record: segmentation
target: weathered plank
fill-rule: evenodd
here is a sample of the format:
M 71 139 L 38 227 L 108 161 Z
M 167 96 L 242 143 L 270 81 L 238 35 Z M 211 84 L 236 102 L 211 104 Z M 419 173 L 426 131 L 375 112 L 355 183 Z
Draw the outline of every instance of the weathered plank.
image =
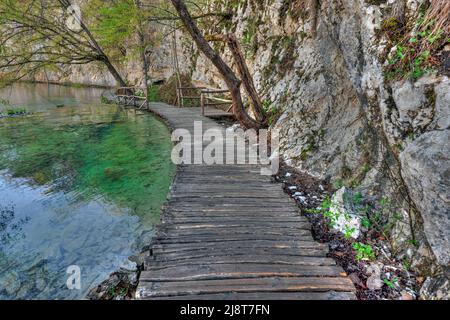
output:
M 355 294 L 351 292 L 344 292 L 329 291 L 325 292 L 259 292 L 253 293 L 233 292 L 229 292 L 214 294 L 194 294 L 159 297 L 150 297 L 154 300 L 356 300 Z M 146 297 L 141 297 L 145 299 Z
M 141 286 L 138 289 L 138 296 L 154 297 L 195 294 L 207 294 L 229 292 L 244 292 L 248 293 L 255 292 L 312 292 L 337 291 L 350 292 L 354 290 L 354 286 L 348 278 L 340 277 L 281 277 L 271 278 L 266 278 L 227 279 L 221 280 L 211 280 L 156 282 L 150 282 L 140 281 Z
M 162 281 L 182 281 L 205 280 L 232 279 L 258 278 L 265 277 L 341 277 L 346 275 L 342 273 L 341 268 L 334 266 L 320 266 L 298 265 L 263 264 L 257 263 L 249 263 L 247 264 L 212 264 L 197 266 L 191 266 L 179 265 L 162 269 L 157 269 L 149 271 L 143 271 L 140 276 L 140 280 L 149 282 Z
M 154 256 L 148 256 L 149 261 L 176 261 L 188 259 L 198 259 L 212 257 L 218 257 L 225 256 L 229 258 L 235 256 L 249 255 L 249 248 L 232 248 L 224 249 L 219 251 L 214 249 L 208 248 L 197 249 L 172 252 L 168 252 L 154 248 L 153 251 Z M 324 248 L 310 249 L 312 248 L 304 249 L 290 249 L 280 248 L 282 249 L 274 248 L 269 249 L 267 248 L 252 248 L 251 254 L 256 256 L 258 255 L 267 257 L 268 256 L 275 260 L 293 257 L 295 258 L 300 257 L 325 257 L 328 251 Z
M 187 258 L 177 262 L 171 263 L 165 260 L 164 261 L 156 260 L 149 262 L 148 270 L 162 269 L 177 266 L 196 266 L 199 270 L 203 265 L 226 264 L 230 263 L 237 264 L 252 264 L 257 263 L 261 265 L 278 265 L 317 266 L 332 266 L 337 265 L 333 259 L 325 257 L 297 256 L 290 256 L 284 255 L 274 256 L 270 255 L 266 256 L 250 254 L 244 255 L 230 255 L 226 256 L 222 255 L 217 256 L 213 254 L 209 257 L 200 258 L 196 257 Z
M 163 233 L 162 236 L 155 237 L 155 242 L 162 244 L 169 244 L 202 243 L 204 244 L 209 243 L 221 243 L 225 242 L 229 245 L 234 245 L 229 242 L 254 241 L 272 241 L 276 242 L 283 241 L 289 242 L 290 241 L 294 242 L 298 240 L 309 241 L 307 240 L 313 241 L 311 234 L 297 235 L 273 235 L 267 234 L 245 233 L 240 234 L 236 233 L 214 234 L 198 235 L 194 234 L 186 235 L 171 235 Z

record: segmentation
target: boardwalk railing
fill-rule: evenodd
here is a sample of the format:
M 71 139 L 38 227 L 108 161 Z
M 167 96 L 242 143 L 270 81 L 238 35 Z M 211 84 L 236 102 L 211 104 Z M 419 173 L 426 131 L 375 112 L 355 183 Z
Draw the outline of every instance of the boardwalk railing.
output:
M 127 106 L 131 105 L 137 107 L 141 110 L 144 106 L 148 107 L 148 94 L 146 88 L 140 87 L 119 87 L 116 92 L 119 104 Z
M 201 115 L 206 116 L 217 116 L 217 112 L 213 111 L 213 110 L 218 108 L 221 109 L 220 106 L 225 106 L 226 109 L 222 110 L 223 112 L 219 114 L 223 116 L 227 115 L 230 116 L 232 115 L 231 111 L 233 106 L 231 99 L 222 96 L 227 95 L 231 92 L 227 89 L 208 89 L 204 87 L 187 86 L 181 87 L 179 86 L 176 88 L 177 92 L 177 102 L 178 107 L 185 107 L 186 101 L 200 101 Z M 209 114 L 206 114 L 209 109 Z
M 225 111 L 229 114 L 233 106 L 232 101 L 232 100 L 227 99 L 219 97 L 216 97 L 213 95 L 230 93 L 231 92 L 227 89 L 220 90 L 208 89 L 205 89 L 201 90 L 200 102 L 201 108 L 201 112 L 202 116 L 205 116 L 205 107 L 214 107 L 221 106 L 225 105 L 230 107 Z
M 185 107 L 185 104 L 186 100 L 191 101 L 200 100 L 201 98 L 199 92 L 200 91 L 206 88 L 202 87 L 188 86 L 177 86 L 176 91 L 177 89 L 177 106 L 180 107 Z

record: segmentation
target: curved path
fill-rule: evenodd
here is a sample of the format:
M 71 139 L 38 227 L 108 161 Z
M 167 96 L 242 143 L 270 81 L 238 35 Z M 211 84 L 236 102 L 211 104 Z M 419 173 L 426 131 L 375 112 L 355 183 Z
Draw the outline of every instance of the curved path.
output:
M 144 269 L 141 274 L 136 295 L 138 299 L 354 299 L 354 286 L 341 268 L 331 259 L 326 257 L 327 245 L 314 242 L 307 219 L 301 216 L 295 202 L 283 192 L 280 184 L 271 183 L 270 177 L 260 175 L 260 167 L 256 165 L 201 165 L 180 165 L 169 198 L 162 216 L 162 222 L 148 252 Z M 212 120 L 201 116 L 199 108 L 177 108 L 161 103 L 151 104 L 150 110 L 165 119 L 173 129 L 183 128 L 193 132 L 194 121 L 202 121 L 203 130 L 216 128 L 224 132 L 224 128 Z

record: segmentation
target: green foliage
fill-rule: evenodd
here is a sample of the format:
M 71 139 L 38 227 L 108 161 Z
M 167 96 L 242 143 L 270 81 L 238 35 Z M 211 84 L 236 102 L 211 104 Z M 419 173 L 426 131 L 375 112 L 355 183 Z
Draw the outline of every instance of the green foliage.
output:
M 148 89 L 148 96 L 149 102 L 155 102 L 160 101 L 158 91 L 159 93 L 159 86 L 153 85 L 151 85 Z
M 415 239 L 411 239 L 407 241 L 409 242 L 409 243 L 417 248 L 419 245 L 418 241 Z
M 258 49 L 258 41 L 257 36 L 258 28 L 260 23 L 259 20 L 255 19 L 250 19 L 247 24 L 246 28 L 244 30 L 242 40 L 242 45 L 244 49 L 246 57 L 249 58 L 253 56 L 256 52 Z
M 375 254 L 373 250 L 371 245 L 367 244 L 364 244 L 360 242 L 357 242 L 352 245 L 352 249 L 356 250 L 356 254 L 355 257 L 357 261 L 366 260 L 371 260 L 375 259 Z
M 305 161 L 308 157 L 310 152 L 314 150 L 314 144 L 310 143 L 307 143 L 305 147 L 302 150 L 300 155 L 300 159 L 303 161 Z
M 133 0 L 125 0 L 113 2 L 106 2 L 99 0 L 91 0 L 86 3 L 84 7 L 85 14 L 92 17 L 90 23 L 93 32 L 101 46 L 115 56 L 123 54 L 122 49 L 125 43 L 132 35 L 136 30 L 138 11 Z
M 25 108 L 14 108 L 10 109 L 7 109 L 6 111 L 7 115 L 18 115 L 25 114 L 27 112 Z
M 401 26 L 394 16 L 383 21 L 381 31 L 387 36 L 393 48 L 392 52 L 387 57 L 387 66 L 385 69 L 385 74 L 388 80 L 410 79 L 415 80 L 428 73 L 435 71 L 439 64 L 439 60 L 435 57 L 446 43 L 450 43 L 449 39 L 444 36 L 444 30 L 435 27 L 436 20 L 425 21 L 426 7 L 422 6 L 419 17 L 416 20 L 413 27 Z M 412 28 L 412 31 L 407 30 Z
M 369 218 L 365 217 L 361 219 L 361 225 L 367 229 L 369 229 L 372 225 Z
M 332 205 L 331 197 L 326 197 L 318 208 L 314 209 L 307 209 L 306 212 L 316 214 L 322 214 L 328 221 L 331 228 L 335 226 L 339 219 L 343 217 L 345 221 L 349 222 L 351 219 L 350 215 L 344 212 L 339 212 L 331 209 Z M 344 236 L 347 240 L 351 238 L 356 229 L 349 225 L 343 225 L 343 232 Z
M 390 280 L 385 278 L 384 280 L 383 278 L 383 282 L 391 289 L 394 289 L 395 288 L 395 284 L 398 282 L 398 278 L 393 278 L 390 282 Z
M 2 112 L 0 110 L 0 114 L 2 114 L 2 113 L 8 116 L 21 115 L 27 114 L 27 110 L 25 108 L 17 107 L 10 107 L 8 108 Z
M 265 100 L 262 102 L 262 106 L 267 118 L 269 126 L 275 124 L 278 119 L 280 115 L 280 110 L 274 106 L 270 100 Z
M 411 268 L 412 263 L 410 259 L 405 258 L 404 260 L 403 258 L 402 265 L 405 271 L 409 271 Z
M 344 182 L 343 179 L 337 179 L 333 182 L 333 186 L 335 189 L 339 189 L 343 187 L 344 186 Z
M 348 240 L 352 238 L 352 236 L 356 230 L 356 228 L 355 227 L 351 227 L 347 225 L 347 226 L 344 227 L 344 238 Z

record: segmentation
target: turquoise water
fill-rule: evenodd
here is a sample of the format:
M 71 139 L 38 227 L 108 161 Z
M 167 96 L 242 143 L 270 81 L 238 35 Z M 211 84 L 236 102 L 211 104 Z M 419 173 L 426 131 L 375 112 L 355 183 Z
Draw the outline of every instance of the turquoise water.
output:
M 90 289 L 107 278 L 110 273 L 122 267 L 133 267 L 128 257 L 138 252 L 140 247 L 153 236 L 153 227 L 159 220 L 160 209 L 166 198 L 175 169 L 170 160 L 171 147 L 170 134 L 164 124 L 149 114 L 100 103 L 101 89 L 73 88 L 51 85 L 20 84 L 0 92 L 0 97 L 15 106 L 24 107 L 31 115 L 0 119 L 0 299 L 82 299 Z M 66 271 L 71 264 L 81 268 L 81 290 L 69 290 L 66 285 L 67 276 Z M 0 110 L 9 108 L 0 104 Z

